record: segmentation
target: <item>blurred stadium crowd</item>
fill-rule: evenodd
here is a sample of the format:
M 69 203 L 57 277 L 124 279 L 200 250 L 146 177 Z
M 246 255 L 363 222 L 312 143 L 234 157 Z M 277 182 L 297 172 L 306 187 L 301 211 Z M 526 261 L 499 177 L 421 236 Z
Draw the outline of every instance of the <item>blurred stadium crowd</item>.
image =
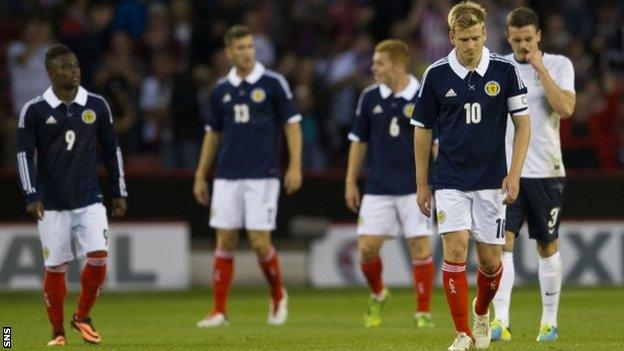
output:
M 451 51 L 445 16 L 454 2 L 446 0 L 198 0 L 147 1 L 135 0 L 2 0 L 0 11 L 0 168 L 15 168 L 15 133 L 17 117 L 24 103 L 45 90 L 49 85 L 43 61 L 46 50 L 53 42 L 63 42 L 75 51 L 81 64 L 83 86 L 105 96 L 111 105 L 128 172 L 150 172 L 168 169 L 194 169 L 203 135 L 203 122 L 207 117 L 207 101 L 214 81 L 227 73 L 229 66 L 221 38 L 229 26 L 242 22 L 255 30 L 257 60 L 287 76 L 303 116 L 302 127 L 304 138 L 304 169 L 308 171 L 342 170 L 346 167 L 347 134 L 360 90 L 372 83 L 370 68 L 374 43 L 388 37 L 400 38 L 409 43 L 413 52 L 412 72 L 420 79 L 426 66 Z M 624 0 L 480 1 L 488 11 L 488 36 L 486 45 L 494 52 L 510 53 L 505 37 L 505 17 L 509 10 L 524 5 L 534 8 L 539 14 L 542 28 L 542 49 L 547 52 L 564 54 L 572 60 L 576 73 L 577 104 L 574 115 L 560 124 L 564 159 L 568 169 L 599 169 L 605 171 L 624 168 Z

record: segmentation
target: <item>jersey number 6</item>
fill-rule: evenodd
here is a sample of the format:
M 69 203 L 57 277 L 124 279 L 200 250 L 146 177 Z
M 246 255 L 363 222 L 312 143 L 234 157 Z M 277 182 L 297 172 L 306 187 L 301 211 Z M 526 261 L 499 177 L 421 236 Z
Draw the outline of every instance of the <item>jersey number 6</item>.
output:
M 400 127 L 398 123 L 398 118 L 396 117 L 392 117 L 389 128 L 389 134 L 393 137 L 397 137 L 400 133 Z
M 67 144 L 67 150 L 72 150 L 73 146 L 74 145 L 76 136 L 74 131 L 72 130 L 67 130 L 65 134 L 65 140 Z

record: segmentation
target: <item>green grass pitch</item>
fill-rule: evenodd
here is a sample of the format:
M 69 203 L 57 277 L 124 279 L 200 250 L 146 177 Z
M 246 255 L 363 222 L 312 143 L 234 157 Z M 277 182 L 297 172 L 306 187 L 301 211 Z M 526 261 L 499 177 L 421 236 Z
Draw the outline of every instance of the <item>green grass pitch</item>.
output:
M 427 330 L 416 330 L 412 317 L 414 300 L 410 289 L 391 289 L 392 296 L 384 312 L 384 323 L 377 329 L 363 328 L 363 314 L 367 305 L 367 291 L 363 288 L 318 290 L 307 288 L 290 289 L 290 317 L 286 326 L 274 327 L 266 325 L 268 297 L 266 288 L 238 288 L 234 287 L 229 302 L 230 326 L 216 329 L 197 329 L 194 324 L 203 317 L 212 304 L 208 290 L 195 289 L 189 292 L 139 293 L 120 293 L 104 292 L 92 312 L 95 327 L 102 334 L 103 342 L 98 346 L 87 345 L 68 326 L 68 350 L 351 350 L 445 350 L 455 337 L 442 290 L 435 290 L 432 309 L 436 328 Z M 537 286 L 515 289 L 512 304 L 512 342 L 496 342 L 489 347 L 493 350 L 624 350 L 624 288 L 607 287 L 593 288 L 564 288 L 559 317 L 560 338 L 557 342 L 540 344 L 536 342 L 541 306 Z M 41 294 L 34 293 L 0 293 L 0 325 L 12 327 L 12 350 L 50 350 L 45 346 L 50 334 Z M 68 294 L 65 316 L 70 316 L 76 302 L 76 294 Z

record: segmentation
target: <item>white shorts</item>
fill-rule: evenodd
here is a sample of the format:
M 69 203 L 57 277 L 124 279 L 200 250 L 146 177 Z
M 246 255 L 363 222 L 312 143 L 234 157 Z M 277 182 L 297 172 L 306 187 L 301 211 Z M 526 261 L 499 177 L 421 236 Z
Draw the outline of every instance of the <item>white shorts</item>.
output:
M 42 245 L 45 266 L 57 266 L 74 259 L 71 242 L 73 236 L 76 241 L 76 250 L 78 258 L 84 258 L 87 253 L 95 251 L 108 251 L 108 224 L 106 214 L 106 209 L 100 202 L 91 205 L 73 210 L 55 211 L 44 210 L 44 218 L 38 221 L 38 230 Z
M 215 228 L 226 229 L 238 229 L 245 228 L 249 230 L 274 230 L 276 226 L 277 205 L 280 188 L 280 181 L 274 177 L 264 179 L 245 179 L 237 180 L 215 179 L 213 186 L 210 216 L 210 225 Z
M 505 196 L 502 194 L 501 189 L 490 189 L 466 192 L 452 189 L 443 189 L 435 191 L 435 197 L 437 212 L 438 227 L 440 234 L 463 230 L 469 230 L 472 238 L 477 241 L 490 244 L 504 244 L 505 212 L 506 207 L 503 203 Z
M 415 194 L 399 195 L 401 196 L 385 195 L 364 195 L 359 213 L 359 217 L 357 231 L 357 235 L 374 235 L 397 236 L 400 232 L 407 238 L 432 235 L 432 220 L 421 213 L 418 206 Z

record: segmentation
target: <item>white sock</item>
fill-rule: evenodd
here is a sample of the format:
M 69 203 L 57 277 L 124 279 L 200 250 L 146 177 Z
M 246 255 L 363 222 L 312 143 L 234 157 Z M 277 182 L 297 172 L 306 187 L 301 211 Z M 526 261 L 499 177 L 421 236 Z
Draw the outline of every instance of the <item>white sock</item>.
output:
M 500 320 L 505 327 L 509 327 L 509 314 L 511 298 L 511 294 L 515 277 L 515 273 L 513 259 L 513 252 L 509 252 L 503 251 L 502 259 L 503 269 L 502 275 L 497 292 L 493 300 L 493 304 L 495 313 L 495 318 Z
M 555 326 L 557 326 L 557 317 L 562 281 L 562 265 L 560 253 L 556 251 L 556 253 L 546 258 L 539 258 L 539 267 L 538 271 L 543 310 L 541 320 L 541 325 L 548 324 Z

